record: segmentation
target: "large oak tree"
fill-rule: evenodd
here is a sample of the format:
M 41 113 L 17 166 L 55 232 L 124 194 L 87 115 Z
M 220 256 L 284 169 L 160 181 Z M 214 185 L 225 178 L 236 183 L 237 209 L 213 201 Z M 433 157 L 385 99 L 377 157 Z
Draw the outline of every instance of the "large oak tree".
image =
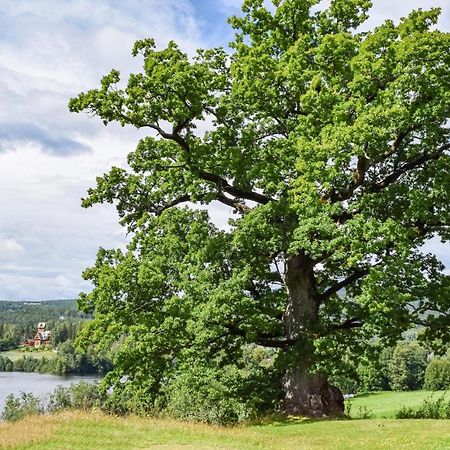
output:
M 274 8 L 266 8 L 261 0 L 245 0 L 242 16 L 229 19 L 237 34 L 229 49 L 200 50 L 190 58 L 173 42 L 159 50 L 151 38 L 136 42 L 132 54 L 143 58 L 143 70 L 122 83 L 116 70 L 103 78 L 100 87 L 71 99 L 70 110 L 98 115 L 106 124 L 114 121 L 150 131 L 129 155 L 127 169 L 114 167 L 99 179 L 82 204 L 115 203 L 122 223 L 133 236 L 127 251 L 100 250 L 95 266 L 84 273 L 95 289 L 80 299 L 80 306 L 96 314 L 90 335 L 102 343 L 121 339 L 122 349 L 116 360 L 116 373 L 129 375 L 127 383 L 152 401 L 173 381 L 202 361 L 218 376 L 232 363 L 238 367 L 246 348 L 271 347 L 273 365 L 257 373 L 260 381 L 278 371 L 285 412 L 319 417 L 343 412 L 341 391 L 330 385 L 327 377 L 353 363 L 348 355 L 363 354 L 374 337 L 387 344 L 399 338 L 402 332 L 418 324 L 424 327 L 423 337 L 435 340 L 449 337 L 450 282 L 442 264 L 422 246 L 435 235 L 446 241 L 450 236 L 450 149 L 448 120 L 450 113 L 450 35 L 436 29 L 439 10 L 415 11 L 395 25 L 390 19 L 370 32 L 359 31 L 371 5 L 370 0 L 333 0 L 327 9 L 317 10 L 317 0 L 273 0 Z M 212 224 L 206 212 L 192 205 L 224 205 L 231 214 L 228 228 L 220 230 Z M 238 388 L 227 395 L 245 396 Z

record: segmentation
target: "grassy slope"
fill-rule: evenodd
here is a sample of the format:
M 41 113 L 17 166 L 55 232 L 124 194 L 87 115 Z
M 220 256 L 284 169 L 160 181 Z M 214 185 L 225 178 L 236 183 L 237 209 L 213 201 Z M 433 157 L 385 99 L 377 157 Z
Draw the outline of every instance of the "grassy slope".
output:
M 392 418 L 395 416 L 396 412 L 400 410 L 402 406 L 410 407 L 414 407 L 419 405 L 427 398 L 431 396 L 436 399 L 444 395 L 450 400 L 450 392 L 440 391 L 433 392 L 431 391 L 411 391 L 407 392 L 384 392 L 360 395 L 346 402 L 351 404 L 350 413 L 351 417 L 357 417 L 359 410 L 365 407 L 373 413 L 373 417 L 378 418 Z
M 9 350 L 11 351 L 0 352 L 0 356 L 6 357 L 13 361 L 24 358 L 25 356 L 30 357 L 37 359 L 40 359 L 44 357 L 48 358 L 52 358 L 56 356 L 56 353 L 51 350 L 40 351 L 24 352 L 20 350 Z
M 450 425 L 448 421 L 432 420 L 368 420 L 274 423 L 267 425 L 232 428 L 221 428 L 198 424 L 189 424 L 171 421 L 131 417 L 127 418 L 117 418 L 96 413 L 71 412 L 56 416 L 32 417 L 17 423 L 0 424 L 0 448 L 48 450 L 74 449 L 81 450 L 122 450 L 154 448 L 178 449 L 204 449 L 208 448 L 223 449 L 331 449 L 335 450 L 346 449 L 409 449 L 443 449 L 450 448 Z

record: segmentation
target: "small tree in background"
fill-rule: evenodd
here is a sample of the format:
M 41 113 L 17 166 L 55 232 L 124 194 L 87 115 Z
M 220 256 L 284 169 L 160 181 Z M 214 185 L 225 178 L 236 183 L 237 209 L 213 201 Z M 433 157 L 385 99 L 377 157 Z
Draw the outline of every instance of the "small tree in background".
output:
M 106 381 L 119 387 L 122 374 L 128 374 L 127 391 L 136 392 L 150 404 L 164 403 L 164 385 L 184 378 L 189 368 L 204 365 L 216 377 L 247 370 L 243 351 L 252 344 L 278 350 L 272 367 L 267 369 L 266 384 L 276 372 L 284 397 L 283 408 L 287 413 L 317 416 L 343 413 L 343 397 L 328 381 L 328 375 L 344 370 L 346 351 L 361 356 L 375 335 L 383 345 L 391 344 L 416 323 L 426 327 L 423 338 L 449 337 L 450 278 L 443 273 L 443 265 L 431 254 L 424 255 L 421 247 L 435 234 L 445 241 L 450 237 L 450 150 L 448 121 L 450 113 L 450 35 L 434 29 L 440 10 L 416 11 L 396 24 L 389 20 L 372 31 L 360 33 L 357 28 L 367 20 L 370 0 L 333 0 L 327 9 L 316 11 L 317 0 L 273 0 L 274 10 L 265 8 L 262 0 L 245 0 L 242 16 L 229 19 L 236 32 L 229 52 L 222 49 L 199 50 L 191 59 L 172 42 L 164 49 L 157 49 L 152 38 L 136 42 L 132 54 L 143 59 L 143 70 L 123 84 L 116 70 L 103 78 L 100 87 L 71 99 L 70 110 L 98 115 L 105 124 L 115 121 L 150 132 L 128 156 L 128 169 L 116 168 L 97 179 L 97 185 L 83 202 L 85 208 L 101 202 L 115 203 L 122 223 L 134 236 L 127 251 L 100 249 L 95 265 L 83 274 L 95 286 L 92 292 L 81 297 L 79 307 L 96 315 L 89 338 L 105 346 L 124 338 L 122 349 L 116 359 L 116 371 Z M 220 231 L 211 223 L 207 213 L 189 205 L 223 205 L 230 214 L 229 228 Z M 196 128 L 203 120 L 209 125 L 206 134 Z
M 357 377 L 358 381 L 357 390 L 360 392 L 383 391 L 392 389 L 389 382 L 389 368 L 393 353 L 393 348 L 387 348 L 383 349 L 380 345 L 375 345 L 374 354 L 370 356 L 372 357 L 361 360 L 357 367 Z
M 425 370 L 427 366 L 427 355 L 426 350 L 421 347 L 417 342 L 399 342 L 395 348 L 388 366 L 388 376 L 391 389 L 397 391 L 421 389 L 424 381 Z
M 425 372 L 424 383 L 424 389 L 433 390 L 446 390 L 450 388 L 450 360 L 447 358 L 433 358 L 428 365 Z

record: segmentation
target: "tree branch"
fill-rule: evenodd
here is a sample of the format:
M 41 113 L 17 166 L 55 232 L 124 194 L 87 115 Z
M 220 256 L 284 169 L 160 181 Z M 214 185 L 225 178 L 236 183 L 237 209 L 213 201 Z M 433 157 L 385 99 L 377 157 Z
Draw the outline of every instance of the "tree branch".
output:
M 216 200 L 235 209 L 243 214 L 246 214 L 251 211 L 251 208 L 249 207 L 244 203 L 243 203 L 236 199 L 232 199 L 224 195 L 219 193 L 217 196 Z
M 339 282 L 338 282 L 327 289 L 321 294 L 319 296 L 319 300 L 322 302 L 326 300 L 330 297 L 335 294 L 342 289 L 361 278 L 362 278 L 368 274 L 371 267 L 368 268 L 355 270 L 351 275 Z
M 214 174 L 201 170 L 195 173 L 202 179 L 216 184 L 219 188 L 225 192 L 238 198 L 245 199 L 258 203 L 262 204 L 266 204 L 271 201 L 273 201 L 273 199 L 262 194 L 252 191 L 247 191 L 233 185 L 230 185 L 226 179 Z
M 357 166 L 354 172 L 352 180 L 349 187 L 342 192 L 334 192 L 324 197 L 324 200 L 329 200 L 332 202 L 341 201 L 349 199 L 357 188 L 363 185 L 366 173 L 369 168 L 389 157 L 398 151 L 410 133 L 420 128 L 419 124 L 413 124 L 405 130 L 399 132 L 393 141 L 388 151 L 377 158 L 371 159 L 365 155 L 358 157 Z M 367 143 L 366 148 L 367 150 Z
M 357 163 L 357 166 L 353 176 L 352 185 L 352 192 L 364 182 L 366 171 L 368 167 L 369 161 L 367 157 L 363 155 L 364 156 L 359 156 Z
M 450 231 L 450 223 L 439 221 L 431 222 L 417 221 L 412 225 L 418 232 L 420 237 L 422 237 L 429 233 Z
M 185 194 L 169 202 L 155 210 L 155 214 L 158 216 L 162 214 L 165 210 L 169 209 L 182 203 L 187 202 L 190 200 L 190 196 L 186 194 Z
M 444 144 L 433 153 L 429 154 L 424 154 L 412 160 L 410 160 L 406 163 L 387 176 L 381 181 L 367 187 L 369 192 L 374 193 L 378 192 L 384 189 L 399 179 L 403 175 L 408 172 L 414 169 L 419 167 L 425 163 L 434 160 L 438 160 L 446 150 L 450 149 L 450 144 Z
M 217 185 L 221 191 L 223 191 L 237 198 L 246 199 L 261 204 L 266 204 L 274 199 L 254 191 L 250 191 L 244 190 L 236 186 L 232 185 L 224 178 L 220 176 L 197 168 L 190 163 L 192 171 L 202 179 L 213 183 Z M 188 142 L 178 133 L 190 122 L 187 120 L 175 126 L 174 127 L 172 133 L 167 133 L 158 124 L 146 124 L 145 126 L 155 130 L 165 139 L 174 141 L 179 144 L 182 149 L 189 155 L 190 153 L 190 148 Z
M 337 325 L 333 325 L 331 328 L 334 330 L 344 330 L 356 328 L 359 328 L 363 326 L 365 322 L 357 318 L 351 318 L 353 319 L 348 319 L 343 322 L 342 323 Z
M 298 341 L 298 339 L 290 339 L 277 340 L 266 338 L 258 338 L 255 342 L 256 344 L 264 347 L 281 348 L 287 348 L 295 345 Z
M 218 193 L 215 199 L 220 202 L 234 208 L 243 214 L 246 214 L 251 211 L 251 208 L 235 199 L 231 199 L 220 193 Z M 191 200 L 191 196 L 188 194 L 183 194 L 176 198 L 157 208 L 153 212 L 158 216 L 162 214 L 166 210 Z M 210 193 L 206 193 L 197 197 L 200 198 L 207 196 Z
M 281 348 L 286 348 L 295 345 L 298 341 L 298 339 L 278 339 L 274 336 L 259 334 L 253 341 L 253 343 L 266 347 Z M 225 326 L 229 331 L 231 335 L 246 337 L 246 333 L 242 330 L 233 324 L 226 324 Z

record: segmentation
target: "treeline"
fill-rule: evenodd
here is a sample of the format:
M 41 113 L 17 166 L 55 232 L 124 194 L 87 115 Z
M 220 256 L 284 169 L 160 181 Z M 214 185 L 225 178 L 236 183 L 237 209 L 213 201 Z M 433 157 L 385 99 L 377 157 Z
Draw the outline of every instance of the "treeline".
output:
M 80 324 L 91 317 L 77 310 L 76 300 L 54 300 L 56 301 L 25 302 L 0 301 L 0 351 L 6 351 L 14 348 L 27 339 L 32 339 L 36 332 L 36 327 L 39 322 L 46 322 L 48 330 L 52 330 L 52 345 L 55 347 L 61 343 L 69 339 L 74 339 Z
M 62 375 L 74 373 L 82 374 L 105 373 L 112 369 L 112 364 L 110 355 L 97 351 L 93 346 L 81 351 L 76 348 L 72 340 L 67 340 L 59 345 L 56 356 L 48 357 L 33 357 L 33 353 L 24 353 L 24 357 L 13 361 L 5 356 L 0 356 L 0 371 L 36 372 L 43 373 L 50 373 Z
M 450 388 L 450 350 L 443 356 L 436 356 L 431 350 L 415 340 L 410 341 L 406 340 L 398 342 L 394 348 L 378 348 L 375 344 L 373 350 L 375 357 L 361 360 L 355 367 L 354 372 L 347 377 L 336 377 L 334 381 L 344 393 L 357 393 L 379 391 L 408 391 L 424 389 L 429 390 L 444 390 Z
M 84 374 L 91 373 L 105 373 L 111 369 L 111 356 L 90 346 L 83 350 L 77 349 L 74 343 L 78 334 L 91 316 L 78 311 L 76 300 L 55 300 L 53 301 L 31 302 L 22 302 L 0 301 L 0 352 L 15 349 L 27 339 L 34 339 L 38 322 L 46 322 L 46 330 L 52 331 L 51 345 L 42 346 L 37 349 L 27 347 L 22 349 L 23 357 L 18 359 L 14 358 L 10 359 L 7 354 L 0 357 L 0 371 L 38 372 L 43 373 L 63 374 L 78 373 Z

